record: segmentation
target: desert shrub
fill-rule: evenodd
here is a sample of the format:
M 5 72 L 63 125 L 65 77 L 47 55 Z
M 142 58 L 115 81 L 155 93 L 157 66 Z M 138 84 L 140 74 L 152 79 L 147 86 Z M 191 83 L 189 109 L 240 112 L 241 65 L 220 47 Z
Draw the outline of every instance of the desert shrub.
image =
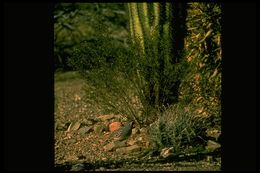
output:
M 104 113 L 120 113 L 130 117 L 140 123 L 149 124 L 160 117 L 160 123 L 162 118 L 168 116 L 158 116 L 162 113 L 169 110 L 162 108 L 174 105 L 166 105 L 169 103 L 188 105 L 194 104 L 196 108 L 203 107 L 208 115 L 216 115 L 220 118 L 221 71 L 221 56 L 219 18 L 220 9 L 218 5 L 191 3 L 189 7 L 187 21 L 187 28 L 188 32 L 186 38 L 183 52 L 179 53 L 181 58 L 178 62 L 173 64 L 170 56 L 165 56 L 169 51 L 164 43 L 160 41 L 160 55 L 154 48 L 158 40 L 146 40 L 146 52 L 144 56 L 138 45 L 132 44 L 133 39 L 123 42 L 111 36 L 111 27 L 105 23 L 95 23 L 95 37 L 86 40 L 75 46 L 72 56 L 69 59 L 69 63 L 73 68 L 81 73 L 86 81 L 86 101 L 90 103 L 94 106 L 98 106 L 102 109 Z M 181 110 L 178 114 L 176 121 L 188 124 L 184 120 L 189 119 L 190 115 L 196 114 L 195 109 L 193 112 L 183 113 L 183 120 L 181 118 Z M 217 17 L 216 23 L 212 18 Z
M 160 98 L 164 98 L 172 91 L 169 87 L 172 83 L 180 79 L 175 76 L 181 76 L 178 74 L 181 70 L 181 63 L 173 68 L 167 60 L 161 60 L 165 62 L 165 68 L 161 71 L 159 61 L 152 50 L 150 51 L 144 56 L 138 45 L 132 44 L 131 40 L 127 41 L 127 44 L 118 41 L 114 39 L 109 35 L 109 31 L 103 28 L 108 28 L 106 27 L 97 26 L 97 32 L 100 32 L 100 35 L 96 35 L 95 39 L 90 39 L 83 42 L 75 47 L 72 56 L 69 60 L 69 64 L 83 75 L 88 85 L 86 87 L 86 100 L 93 105 L 98 106 L 105 112 L 120 113 L 130 117 L 141 124 L 148 124 L 152 122 L 156 119 L 155 112 L 162 106 L 157 99 L 155 103 L 151 103 L 152 98 L 152 94 L 158 98 L 159 91 L 165 94 L 160 96 Z M 151 49 L 153 48 L 152 43 L 147 45 Z M 152 88 L 154 93 L 150 93 Z M 153 88 L 150 86 L 153 82 Z
M 141 117 L 143 107 L 140 98 L 142 91 L 139 78 L 136 70 L 138 65 L 136 60 L 140 57 L 134 53 L 138 53 L 132 48 L 127 47 L 122 43 L 112 38 L 104 31 L 99 37 L 93 40 L 83 42 L 74 48 L 73 55 L 69 61 L 70 65 L 82 75 L 86 82 L 85 91 L 86 89 L 85 101 L 100 109 L 104 113 L 119 113 L 139 122 L 143 121 Z
M 219 3 L 189 3 L 189 6 L 187 18 L 187 28 L 188 32 L 185 43 L 185 55 L 187 62 L 187 67 L 185 70 L 186 72 L 182 79 L 180 86 L 180 102 L 186 102 L 186 104 L 192 104 L 202 110 L 200 112 L 206 116 L 214 116 L 220 126 L 221 108 L 221 62 L 222 58 L 221 41 L 221 7 Z
M 191 146 L 194 147 L 202 146 L 206 143 L 203 139 L 205 135 L 205 131 L 209 124 L 208 119 L 204 117 L 198 116 L 192 113 L 192 109 L 195 109 L 190 106 L 185 108 L 183 105 L 178 104 L 170 108 L 160 115 L 159 119 L 149 127 L 149 135 L 152 143 L 155 149 L 160 149 L 166 147 L 173 147 L 175 152 L 178 152 L 182 150 Z

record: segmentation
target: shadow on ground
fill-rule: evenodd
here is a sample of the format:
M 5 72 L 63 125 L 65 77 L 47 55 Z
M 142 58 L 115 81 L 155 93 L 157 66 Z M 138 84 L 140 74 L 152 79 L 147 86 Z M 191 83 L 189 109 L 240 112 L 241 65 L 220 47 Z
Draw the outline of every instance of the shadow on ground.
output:
M 206 159 L 210 156 L 213 158 L 220 158 L 221 156 L 220 150 L 216 150 L 216 151 L 208 153 L 203 153 L 191 155 L 174 155 L 166 159 L 155 157 L 154 157 L 150 159 L 137 159 L 135 158 L 118 160 L 102 161 L 96 161 L 92 163 L 86 163 L 88 162 L 80 163 L 66 163 L 66 165 L 62 165 L 58 164 L 55 169 L 58 171 L 66 171 L 73 170 L 77 171 L 84 170 L 117 170 L 129 170 L 140 169 L 144 170 L 148 168 L 153 171 L 153 167 L 158 170 L 158 164 L 162 166 L 159 167 L 164 167 L 164 165 L 168 165 L 165 167 L 168 167 L 172 162 L 174 165 L 174 167 L 186 167 L 193 166 L 197 163 L 201 161 L 205 161 L 205 163 L 207 163 Z M 184 164 L 184 162 L 187 163 L 192 163 L 190 164 Z

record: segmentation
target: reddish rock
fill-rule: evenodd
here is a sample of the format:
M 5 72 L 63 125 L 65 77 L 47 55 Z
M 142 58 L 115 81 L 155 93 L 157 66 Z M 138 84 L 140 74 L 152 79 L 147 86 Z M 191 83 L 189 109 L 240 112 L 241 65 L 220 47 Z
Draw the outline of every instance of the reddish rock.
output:
M 109 143 L 102 148 L 106 151 L 110 151 L 113 150 L 113 149 L 115 146 L 113 142 Z
M 117 130 L 123 125 L 119 122 L 111 122 L 113 123 L 109 124 L 109 131 L 112 132 Z

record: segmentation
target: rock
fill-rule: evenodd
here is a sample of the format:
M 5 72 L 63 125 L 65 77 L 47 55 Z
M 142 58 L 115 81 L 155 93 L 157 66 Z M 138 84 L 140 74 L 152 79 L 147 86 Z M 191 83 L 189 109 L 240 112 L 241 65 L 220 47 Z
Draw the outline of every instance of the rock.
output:
M 173 153 L 173 147 L 169 147 L 171 148 L 163 148 L 160 153 L 160 156 L 164 158 L 166 158 L 172 155 Z
M 71 171 L 80 171 L 84 170 L 84 164 L 80 163 L 73 165 L 72 166 L 70 170 Z
M 127 154 L 139 151 L 141 150 L 141 147 L 137 145 L 132 145 L 134 146 L 125 147 L 116 149 L 116 152 L 123 154 Z
M 107 169 L 104 167 L 100 167 L 97 171 L 99 170 L 100 171 L 105 171 Z
M 211 137 L 214 138 L 217 142 L 221 134 L 221 131 L 213 128 L 210 129 L 207 129 L 206 134 L 207 132 L 207 137 Z
M 222 146 L 218 143 L 211 140 L 208 140 L 207 144 L 206 149 L 210 151 L 213 151 L 221 147 Z
M 127 144 L 131 146 L 135 144 L 136 144 L 136 140 L 132 138 L 128 140 L 127 143 Z
M 114 147 L 114 143 L 112 142 L 110 143 L 109 143 L 102 148 L 106 151 L 112 151 Z
M 147 129 L 145 128 L 141 128 L 140 131 L 140 133 L 146 134 L 147 133 Z
M 74 101 L 80 101 L 81 99 L 81 97 L 77 94 L 75 94 L 74 97 Z
M 74 144 L 78 141 L 76 139 L 72 138 L 71 137 L 68 141 L 69 144 Z
M 133 128 L 132 131 L 132 135 L 139 134 L 140 132 L 141 131 L 137 128 Z
M 82 123 L 76 122 L 75 123 L 71 123 L 68 128 L 67 130 L 68 132 L 73 131 L 75 131 L 79 129 L 81 124 Z
M 207 162 L 213 162 L 214 160 L 213 161 L 213 156 L 207 156 L 206 158 Z
M 93 124 L 100 121 L 101 120 L 94 116 L 90 116 L 86 119 L 89 121 L 93 122 Z
M 113 123 L 109 124 L 109 131 L 112 132 L 117 130 L 123 125 L 119 122 L 111 122 Z
M 102 157 L 101 160 L 105 161 L 109 160 L 105 157 Z
M 137 141 L 141 142 L 142 140 L 143 142 L 143 136 L 142 138 L 141 136 L 137 138 Z
M 95 128 L 93 128 L 95 133 L 102 134 L 103 131 L 107 131 L 107 126 L 101 123 L 102 124 L 98 124 L 93 127 Z
M 65 131 L 68 127 L 65 126 L 67 125 L 60 123 L 56 123 L 55 125 L 55 129 L 61 131 Z
M 150 147 L 150 142 L 148 141 L 145 142 L 145 146 L 146 148 Z
M 66 130 L 67 128 L 68 130 L 68 126 L 69 127 L 71 123 L 69 122 L 65 123 Z
M 77 161 L 78 159 L 78 157 L 74 155 L 67 155 L 65 158 L 65 160 L 69 162 L 73 161 Z
M 83 119 L 82 122 L 82 124 L 86 125 L 90 126 L 88 125 L 93 125 L 94 123 L 94 121 L 92 120 L 87 119 Z
M 113 114 L 109 114 L 105 115 L 102 115 L 97 117 L 97 119 L 102 120 L 100 121 L 105 121 L 109 120 L 113 118 L 115 118 L 117 117 Z
M 103 149 L 106 151 L 111 151 L 118 148 L 123 147 L 127 146 L 126 145 L 126 140 L 122 141 L 119 141 L 111 142 L 104 146 Z
M 128 146 L 126 144 L 126 140 L 122 141 L 117 141 L 113 142 L 115 146 L 115 148 L 118 148 Z
M 86 126 L 81 128 L 78 130 L 78 133 L 83 135 L 89 132 L 91 132 L 89 131 L 93 128 L 89 126 Z

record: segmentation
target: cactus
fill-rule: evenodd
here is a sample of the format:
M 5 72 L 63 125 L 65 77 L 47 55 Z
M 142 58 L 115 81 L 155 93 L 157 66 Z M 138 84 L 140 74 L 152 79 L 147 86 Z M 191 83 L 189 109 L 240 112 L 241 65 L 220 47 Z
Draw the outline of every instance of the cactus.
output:
M 179 62 L 180 56 L 179 51 L 180 53 L 184 43 L 184 37 L 185 27 L 186 7 L 184 3 L 162 3 L 157 2 L 153 3 L 128 3 L 130 35 L 134 44 L 138 45 L 144 58 L 146 59 L 145 79 L 148 85 L 148 90 L 145 94 L 150 107 L 162 106 L 165 104 L 171 104 L 173 101 L 173 96 L 176 101 L 179 83 L 177 80 L 173 81 L 172 76 L 168 74 L 173 72 L 174 64 Z M 173 88 L 164 88 L 169 86 L 173 86 Z M 173 76 L 177 79 L 179 76 Z M 171 93 L 169 95 L 169 89 Z

